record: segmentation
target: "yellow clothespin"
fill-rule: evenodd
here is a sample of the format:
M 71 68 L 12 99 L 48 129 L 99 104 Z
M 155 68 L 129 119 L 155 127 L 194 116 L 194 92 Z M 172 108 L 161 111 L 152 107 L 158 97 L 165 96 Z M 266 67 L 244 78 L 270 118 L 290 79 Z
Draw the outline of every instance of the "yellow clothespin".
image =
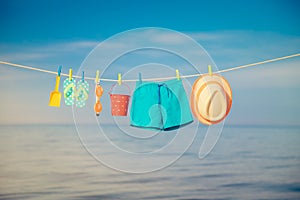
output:
M 211 65 L 208 65 L 208 72 L 211 77 L 212 75 L 212 69 Z
M 70 68 L 69 71 L 69 81 L 73 80 L 72 79 L 72 68 Z
M 97 70 L 96 73 L 95 83 L 98 84 L 99 82 L 99 70 Z
M 121 85 L 122 84 L 122 80 L 121 73 L 118 73 L 118 84 Z
M 176 70 L 176 76 L 177 80 L 180 80 L 179 70 L 177 68 Z

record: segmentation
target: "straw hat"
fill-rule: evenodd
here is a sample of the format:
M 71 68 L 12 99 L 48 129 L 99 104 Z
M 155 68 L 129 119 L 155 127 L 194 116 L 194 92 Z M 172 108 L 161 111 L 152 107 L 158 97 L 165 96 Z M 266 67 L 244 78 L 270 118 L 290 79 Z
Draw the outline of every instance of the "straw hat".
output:
M 209 125 L 218 123 L 222 121 L 228 114 L 230 110 L 232 102 L 232 94 L 230 86 L 226 79 L 221 76 L 216 74 L 210 75 L 204 75 L 198 78 L 195 82 L 192 89 L 191 100 L 190 98 L 192 111 L 195 117 L 197 117 L 199 121 L 205 124 Z

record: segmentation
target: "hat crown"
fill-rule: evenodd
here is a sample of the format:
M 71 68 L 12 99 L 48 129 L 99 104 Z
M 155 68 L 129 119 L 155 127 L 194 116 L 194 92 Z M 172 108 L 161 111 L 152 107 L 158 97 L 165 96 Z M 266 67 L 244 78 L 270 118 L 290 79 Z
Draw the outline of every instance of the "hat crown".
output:
M 216 84 L 209 84 L 202 91 L 198 91 L 200 92 L 199 97 L 197 103 L 197 108 L 200 114 L 206 119 L 210 121 L 217 121 L 222 119 L 226 113 L 227 107 L 226 97 L 223 89 L 220 85 Z

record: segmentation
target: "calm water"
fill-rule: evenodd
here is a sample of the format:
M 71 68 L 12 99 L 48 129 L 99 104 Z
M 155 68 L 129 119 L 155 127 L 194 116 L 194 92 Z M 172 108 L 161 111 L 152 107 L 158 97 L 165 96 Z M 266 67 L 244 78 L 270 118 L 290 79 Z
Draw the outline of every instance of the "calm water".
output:
M 284 127 L 228 127 L 224 129 L 220 139 L 211 154 L 203 160 L 198 160 L 197 153 L 202 139 L 201 134 L 197 137 L 190 149 L 176 162 L 167 168 L 156 172 L 144 174 L 126 174 L 107 168 L 93 159 L 85 150 L 81 144 L 74 126 L 51 125 L 53 126 L 0 126 L 0 199 L 88 199 L 92 200 L 97 199 L 300 199 L 300 129 Z

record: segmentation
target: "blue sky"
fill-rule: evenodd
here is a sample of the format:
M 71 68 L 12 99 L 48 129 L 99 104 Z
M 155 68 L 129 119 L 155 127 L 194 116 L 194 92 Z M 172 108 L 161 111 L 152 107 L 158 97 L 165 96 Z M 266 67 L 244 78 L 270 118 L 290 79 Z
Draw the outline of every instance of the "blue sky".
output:
M 220 69 L 226 68 L 292 54 L 300 52 L 300 1 L 279 0 L 265 1 L 98 1 L 1 1 L 0 24 L 1 28 L 0 37 L 0 60 L 13 62 L 56 71 L 57 65 L 64 65 L 63 72 L 67 73 L 69 66 L 76 71 L 90 51 L 102 41 L 120 32 L 139 27 L 161 27 L 176 30 L 188 35 L 197 41 L 206 49 Z M 226 123 L 231 124 L 262 124 L 299 125 L 299 118 L 300 83 L 299 79 L 300 71 L 299 58 L 269 64 L 262 67 L 237 71 L 224 74 L 231 84 L 234 94 L 234 104 Z M 20 69 L 13 69 L 7 66 L 0 65 L 0 91 L 3 95 L 0 107 L 1 112 L 0 119 L 0 124 L 23 123 L 73 123 L 71 108 L 64 106 L 63 101 L 60 109 L 51 108 L 47 106 L 49 94 L 54 86 L 54 76 Z M 153 72 L 152 76 L 158 76 Z
M 2 27 L 1 36 L 2 41 L 19 42 L 38 42 L 58 40 L 95 39 L 107 38 L 112 35 L 128 29 L 139 27 L 152 26 L 163 27 L 185 32 L 204 31 L 233 30 L 245 30 L 268 31 L 294 35 L 299 35 L 299 1 L 284 0 L 244 1 L 234 0 L 236 1 L 175 1 L 106 1 L 74 1 L 70 0 L 64 1 L 17 1 L 1 1 L 1 25 Z

